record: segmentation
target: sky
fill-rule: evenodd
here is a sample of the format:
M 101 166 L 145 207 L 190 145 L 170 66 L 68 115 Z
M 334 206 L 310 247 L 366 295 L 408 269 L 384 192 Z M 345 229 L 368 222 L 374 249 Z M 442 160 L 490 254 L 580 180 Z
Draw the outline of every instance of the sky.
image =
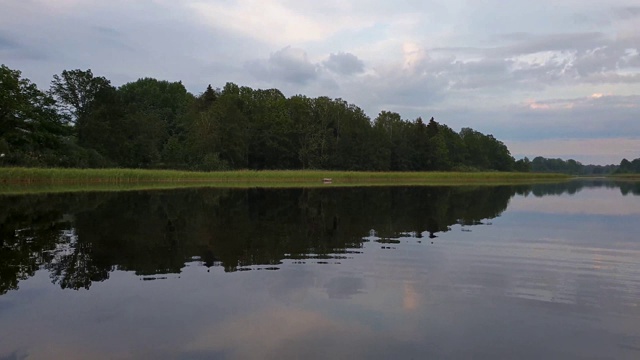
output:
M 516 158 L 541 156 L 577 160 L 585 164 L 619 164 L 622 158 L 640 158 L 640 0 L 370 0 L 0 0 L 0 62 L 19 71 L 45 91 L 54 75 L 70 69 L 91 69 L 95 75 L 104 76 L 117 86 L 145 77 L 182 82 L 192 94 L 200 94 L 208 84 L 220 89 L 228 82 L 255 88 L 278 88 L 287 96 L 297 95 L 339 97 L 362 108 L 372 120 L 383 110 L 398 112 L 406 120 L 434 118 L 457 131 L 467 126 L 503 141 Z

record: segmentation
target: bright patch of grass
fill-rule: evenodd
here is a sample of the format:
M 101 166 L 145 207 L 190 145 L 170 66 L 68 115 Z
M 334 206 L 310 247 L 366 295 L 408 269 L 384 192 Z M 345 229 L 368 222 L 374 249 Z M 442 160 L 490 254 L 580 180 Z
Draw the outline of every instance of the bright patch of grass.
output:
M 216 186 L 221 187 L 291 187 L 314 186 L 428 185 L 444 185 L 520 183 L 543 181 L 556 181 L 568 179 L 567 175 L 528 173 L 483 172 L 359 172 L 312 170 L 255 171 L 249 170 L 213 172 L 198 172 L 166 170 L 120 169 L 78 169 L 34 168 L 0 168 L 0 193 L 14 192 L 19 189 L 32 188 L 48 189 L 53 192 L 57 188 L 63 188 L 67 191 L 73 191 L 93 189 L 118 190 L 133 189 Z M 331 178 L 332 184 L 322 184 L 323 178 Z
M 639 180 L 640 178 L 640 174 L 614 174 L 609 176 L 617 180 Z

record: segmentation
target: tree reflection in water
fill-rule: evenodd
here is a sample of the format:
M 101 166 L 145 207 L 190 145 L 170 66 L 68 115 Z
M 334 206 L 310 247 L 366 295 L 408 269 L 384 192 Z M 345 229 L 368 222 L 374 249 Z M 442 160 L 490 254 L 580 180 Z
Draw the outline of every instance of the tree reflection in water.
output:
M 199 261 L 203 266 L 223 266 L 226 271 L 234 271 L 255 265 L 263 265 L 274 270 L 283 259 L 323 259 L 353 256 L 374 230 L 378 237 L 387 241 L 408 236 L 434 238 L 437 233 L 448 231 L 453 224 L 475 225 L 496 217 L 506 210 L 510 198 L 518 194 L 539 196 L 573 194 L 585 187 L 619 187 L 623 195 L 640 193 L 638 182 L 612 182 L 603 180 L 554 184 L 483 187 L 386 187 L 299 189 L 189 189 L 135 192 L 53 194 L 3 197 L 0 212 L 0 295 L 18 288 L 19 281 L 32 277 L 38 269 L 47 269 L 54 284 L 70 289 L 88 289 L 92 283 L 106 280 L 113 270 L 132 271 L 141 276 L 148 276 L 180 272 L 187 262 Z

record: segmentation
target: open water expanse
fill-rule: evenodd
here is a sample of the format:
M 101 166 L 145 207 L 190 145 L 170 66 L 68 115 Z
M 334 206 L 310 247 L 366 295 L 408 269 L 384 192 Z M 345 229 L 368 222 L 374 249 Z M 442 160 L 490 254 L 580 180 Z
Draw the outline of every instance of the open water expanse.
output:
M 591 180 L 558 184 L 487 187 L 384 187 L 296 189 L 198 189 L 8 196 L 0 196 L 0 359 L 636 359 L 640 359 L 640 183 Z

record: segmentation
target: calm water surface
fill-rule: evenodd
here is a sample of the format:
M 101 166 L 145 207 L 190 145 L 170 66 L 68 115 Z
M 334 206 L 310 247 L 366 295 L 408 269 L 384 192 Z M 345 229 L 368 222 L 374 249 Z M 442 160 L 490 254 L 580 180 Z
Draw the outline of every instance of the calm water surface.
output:
M 291 358 L 390 359 L 640 359 L 640 183 L 593 181 L 561 184 L 488 187 L 333 188 L 317 189 L 187 189 L 167 191 L 0 196 L 0 359 L 287 359 Z

